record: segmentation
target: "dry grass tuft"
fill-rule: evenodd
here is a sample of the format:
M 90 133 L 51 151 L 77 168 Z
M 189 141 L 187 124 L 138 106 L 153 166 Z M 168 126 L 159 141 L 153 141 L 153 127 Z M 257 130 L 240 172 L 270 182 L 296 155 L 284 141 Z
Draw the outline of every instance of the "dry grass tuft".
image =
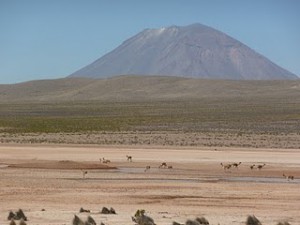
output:
M 75 214 L 72 222 L 72 225 L 84 225 L 84 222 L 76 215 Z
M 145 214 L 145 210 L 143 209 L 141 210 L 137 210 L 134 216 L 133 218 L 132 216 L 132 221 L 139 225 L 157 225 L 153 222 L 155 221 L 150 217 L 143 214 Z
M 24 213 L 22 209 L 20 209 L 15 213 L 14 213 L 11 211 L 10 211 L 7 219 L 10 220 L 20 220 L 27 221 L 27 218 Z
M 201 218 L 197 217 L 195 220 L 199 222 L 201 224 L 205 225 L 209 225 L 209 223 L 207 219 L 203 217 L 199 217 Z
M 27 225 L 25 221 L 22 219 L 21 218 L 19 225 Z
M 107 207 L 103 207 L 101 211 L 101 214 L 116 214 L 115 208 L 114 210 L 112 207 L 109 209 Z
M 13 220 L 15 219 L 11 219 L 10 223 L 8 224 L 11 225 L 16 225 L 15 221 Z
M 87 212 L 85 213 L 90 213 L 90 210 L 87 210 L 81 207 L 79 211 L 79 213 L 84 213 Z
M 277 225 L 290 225 L 290 223 L 286 221 L 282 222 L 278 222 Z
M 94 219 L 90 216 L 88 216 L 86 223 L 86 224 L 91 225 L 96 225 L 96 223 Z
M 260 221 L 253 215 L 254 216 L 248 216 L 247 218 L 246 225 L 262 225 Z

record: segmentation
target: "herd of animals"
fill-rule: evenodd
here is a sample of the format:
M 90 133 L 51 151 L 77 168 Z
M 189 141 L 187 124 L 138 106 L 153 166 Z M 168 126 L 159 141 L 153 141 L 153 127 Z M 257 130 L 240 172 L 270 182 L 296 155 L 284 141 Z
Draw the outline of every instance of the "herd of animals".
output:
M 240 161 L 239 163 L 235 163 L 227 164 L 220 163 L 220 164 L 225 171 L 226 171 L 232 168 L 238 168 L 241 163 Z M 251 170 L 256 169 L 260 170 L 264 168 L 266 166 L 265 162 L 264 164 L 259 164 L 257 165 L 253 164 L 248 167 L 251 169 Z M 285 175 L 283 172 L 283 177 L 287 179 L 288 181 L 293 180 L 294 180 L 295 177 L 292 175 Z
M 236 163 L 229 163 L 225 164 L 221 163 L 220 164 L 224 170 L 225 171 L 227 171 L 231 169 L 231 168 L 235 168 L 238 169 L 238 167 L 243 163 L 241 162 L 237 162 L 239 163 L 234 162 Z M 248 167 L 252 170 L 256 169 L 261 170 L 266 166 L 265 162 L 264 164 L 257 164 L 259 165 L 253 164 Z M 173 169 L 173 167 L 172 165 L 168 165 L 166 162 L 162 162 L 158 167 L 158 168 L 162 169 Z M 295 177 L 292 175 L 287 175 L 284 173 L 283 172 L 283 177 L 287 179 L 289 181 L 294 180 Z M 103 157 L 104 158 L 99 158 L 99 161 L 106 164 L 111 162 L 110 160 L 106 159 Z M 127 160 L 128 162 L 132 162 L 133 158 L 131 155 L 126 155 Z M 150 164 L 149 166 L 148 164 L 145 168 L 144 172 L 146 172 L 150 170 L 151 168 Z M 85 176 L 88 172 L 86 170 L 82 170 L 83 178 L 85 178 Z
M 145 210 L 138 210 L 132 220 L 136 225 L 156 225 L 151 217 L 145 216 Z M 19 225 L 26 225 L 27 218 L 21 209 L 15 213 L 10 212 L 8 218 L 10 221 L 9 225 L 18 225 L 14 220 L 19 220 Z M 181 224 L 173 221 L 173 225 L 209 225 L 209 222 L 204 218 L 197 218 L 194 220 L 187 220 L 186 224 Z M 93 218 L 89 216 L 87 221 L 83 222 L 76 214 L 72 222 L 73 225 L 97 225 Z M 226 164 L 220 163 L 221 167 L 223 168 L 225 172 L 233 168 L 238 169 L 242 162 L 234 163 L 228 163 Z M 256 225 L 262 225 L 253 215 L 247 218 L 246 224 L 249 225 L 255 224 Z M 256 169 L 261 170 L 266 166 L 265 162 L 264 164 L 253 164 L 248 167 L 252 170 Z M 173 169 L 173 165 L 169 165 L 165 162 L 163 162 L 157 167 L 163 169 Z M 283 173 L 283 177 L 289 181 L 294 179 L 294 175 L 287 175 Z M 108 163 L 112 162 L 104 157 L 98 160 L 102 163 Z M 133 162 L 133 157 L 129 155 L 126 156 L 128 162 Z M 82 169 L 83 179 L 88 172 L 88 171 Z M 276 225 L 291 225 L 287 222 L 281 223 L 281 222 Z M 148 164 L 144 170 L 145 172 L 151 169 L 151 168 Z M 81 208 L 79 212 L 90 212 L 90 210 L 85 210 Z M 114 209 L 112 214 L 116 214 Z M 100 225 L 106 225 L 101 222 Z M 102 211 L 101 213 L 103 213 L 103 209 Z

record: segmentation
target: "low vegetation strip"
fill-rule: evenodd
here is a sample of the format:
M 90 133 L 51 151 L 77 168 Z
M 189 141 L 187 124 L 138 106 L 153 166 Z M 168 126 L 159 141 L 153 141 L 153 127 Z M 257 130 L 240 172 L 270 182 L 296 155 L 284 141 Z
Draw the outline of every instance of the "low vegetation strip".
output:
M 132 102 L 94 102 L 60 103 L 56 104 L 52 103 L 38 104 L 33 103 L 29 104 L 2 104 L 0 108 L 0 128 L 2 133 L 42 133 L 112 131 L 170 131 L 199 132 L 224 131 L 232 133 L 279 134 L 284 134 L 299 133 L 300 121 L 300 104 L 289 102 L 282 102 L 252 99 L 246 101 L 246 99 L 225 99 L 210 100 L 176 101 Z
M 117 145 L 121 144 L 130 145 L 134 144 L 182 146 L 229 146 L 252 147 L 299 148 L 300 130 L 300 104 L 296 104 L 299 99 L 290 99 L 286 101 L 282 99 L 263 99 L 228 98 L 224 98 L 181 101 L 153 101 L 141 102 L 137 101 L 127 102 L 101 102 L 97 101 L 60 103 L 17 103 L 0 105 L 0 142 L 5 143 L 13 142 L 26 143 L 60 143 Z

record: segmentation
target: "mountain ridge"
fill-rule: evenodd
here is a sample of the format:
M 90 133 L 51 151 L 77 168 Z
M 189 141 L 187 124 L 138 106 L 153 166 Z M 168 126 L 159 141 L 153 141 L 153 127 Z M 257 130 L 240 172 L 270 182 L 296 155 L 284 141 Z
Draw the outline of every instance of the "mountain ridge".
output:
M 194 78 L 217 79 L 250 80 L 267 80 L 298 79 L 298 77 L 290 72 L 285 70 L 244 44 L 222 32 L 201 24 L 193 24 L 188 26 L 174 26 L 156 29 L 146 29 L 130 38 L 126 40 L 119 46 L 95 61 L 70 75 L 72 77 L 107 78 L 120 75 L 140 75 L 177 76 Z
M 78 78 L 67 78 L 52 80 L 44 80 L 32 81 L 16 84 L 4 85 L 0 85 L 0 103 L 4 104 L 8 103 L 43 102 L 57 102 L 96 101 L 107 101 L 111 102 L 126 101 L 167 101 L 171 100 L 178 101 L 182 100 L 184 101 L 204 99 L 246 98 L 244 99 L 257 98 L 263 98 L 287 101 L 290 99 L 300 99 L 300 80 L 255 81 L 216 80 L 188 78 L 169 76 L 135 76 L 121 76 L 104 79 Z

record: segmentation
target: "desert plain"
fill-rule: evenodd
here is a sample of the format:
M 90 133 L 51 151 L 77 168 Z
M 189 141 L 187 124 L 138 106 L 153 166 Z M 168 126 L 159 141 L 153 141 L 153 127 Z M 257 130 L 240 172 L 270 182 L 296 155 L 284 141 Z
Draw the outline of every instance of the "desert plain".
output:
M 293 225 L 300 225 L 300 81 L 217 81 L 156 77 L 137 78 L 133 77 L 121 77 L 107 80 L 67 79 L 28 82 L 12 85 L 0 85 L 0 225 L 10 223 L 7 219 L 9 212 L 22 209 L 28 218 L 27 225 L 56 225 L 71 224 L 75 214 L 84 220 L 90 215 L 98 224 L 113 225 L 133 225 L 131 218 L 137 210 L 144 209 L 146 214 L 154 219 L 156 225 L 170 225 L 175 221 L 183 225 L 186 220 L 204 216 L 212 225 L 244 225 L 248 215 L 255 215 L 263 225 L 276 225 L 283 220 Z M 117 214 L 100 214 L 103 207 L 113 208 Z M 237 163 L 238 168 L 232 167 L 224 170 L 222 165 Z M 80 207 L 91 212 L 80 213 Z M 158 168 L 165 161 L 167 168 Z M 132 162 L 127 160 L 127 155 L 132 157 Z M 111 162 L 103 164 L 103 158 Z M 286 179 L 283 174 L 295 178 Z
M 43 144 L 39 145 L 19 144 L 1 144 L 0 149 L 0 206 L 0 224 L 8 224 L 7 216 L 9 211 L 17 211 L 20 207 L 28 218 L 27 224 L 46 224 L 50 225 L 71 224 L 75 214 L 84 219 L 90 214 L 97 222 L 111 225 L 118 224 L 134 224 L 131 219 L 137 209 L 144 209 L 147 215 L 151 216 L 157 224 L 168 225 L 175 221 L 183 224 L 187 219 L 193 219 L 204 216 L 211 224 L 238 225 L 244 224 L 248 215 L 254 215 L 264 224 L 276 224 L 280 221 L 287 221 L 291 224 L 300 224 L 300 157 L 298 149 L 275 149 L 208 147 L 117 146 Z M 102 207 L 114 208 L 117 215 L 100 214 Z M 242 162 L 237 168 L 223 169 L 220 163 L 226 164 L 235 162 Z M 283 177 L 283 173 L 294 176 L 294 180 L 288 180 Z M 90 213 L 79 213 L 80 207 L 90 210 Z M 158 168 L 164 162 L 173 168 Z M 261 169 L 249 167 L 253 165 L 266 165 Z M 99 159 L 109 159 L 111 163 L 103 163 Z M 127 155 L 132 156 L 132 162 L 127 160 Z M 82 171 L 87 171 L 84 177 Z M 146 170 L 146 165 L 151 168 Z

